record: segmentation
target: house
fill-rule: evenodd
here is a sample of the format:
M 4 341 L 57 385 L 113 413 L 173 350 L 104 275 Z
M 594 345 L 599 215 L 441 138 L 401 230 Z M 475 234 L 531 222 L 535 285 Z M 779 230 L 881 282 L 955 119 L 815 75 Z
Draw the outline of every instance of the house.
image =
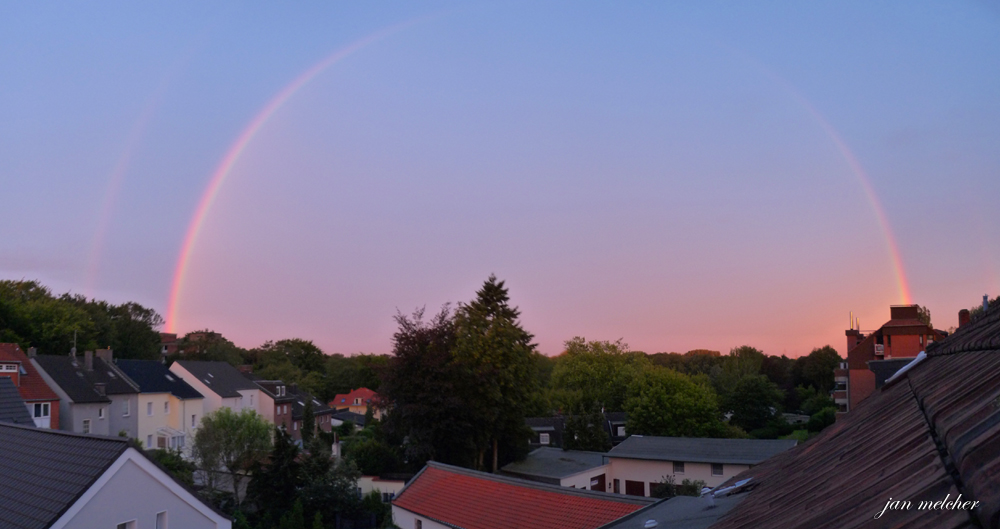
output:
M 67 431 L 103 435 L 123 435 L 135 438 L 138 434 L 138 387 L 111 362 L 112 350 L 105 349 L 96 352 L 86 351 L 82 360 L 74 354 L 63 356 L 37 355 L 30 360 L 42 378 L 59 397 L 59 429 Z
M 79 434 L 0 423 L 0 446 L 4 447 L 4 463 L 0 468 L 0 527 L 21 529 L 108 528 L 140 529 L 149 528 L 231 529 L 231 520 L 205 503 L 126 439 Z
M 137 438 L 144 441 L 146 448 L 167 448 L 179 450 L 186 455 L 190 455 L 194 434 L 204 413 L 203 405 L 204 397 L 183 380 L 171 372 L 160 361 L 118 359 L 115 365 L 139 387 L 137 422 Z
M 291 432 L 293 427 L 292 410 L 292 405 L 296 397 L 294 393 L 289 393 L 287 384 L 280 380 L 259 380 L 251 373 L 244 372 L 243 375 L 252 380 L 260 387 L 264 394 L 265 406 L 268 400 L 272 403 L 271 415 L 273 424 L 286 430 Z
M 17 344 L 7 343 L 0 343 L 0 377 L 7 377 L 11 379 L 32 416 L 36 427 L 59 429 L 59 397 L 39 374 L 37 370 Z M 29 353 L 33 353 L 33 349 L 29 349 Z
M 741 502 L 711 527 L 718 529 L 753 527 L 778 527 L 790 529 L 849 529 L 873 527 L 922 527 L 939 529 L 978 528 L 997 529 L 1000 525 L 1000 489 L 997 485 L 1000 465 L 1000 307 L 992 307 L 979 318 L 961 326 L 947 338 L 928 345 L 926 351 L 863 402 L 811 440 L 729 480 L 726 489 L 752 488 Z
M 247 408 L 252 409 L 269 421 L 273 422 L 274 405 L 272 400 L 264 396 L 260 386 L 247 378 L 229 363 L 218 361 L 195 361 L 179 360 L 172 363 L 169 370 L 188 384 L 204 397 L 203 404 L 203 415 L 224 407 L 238 413 Z
M 552 417 L 533 417 L 525 419 L 525 423 L 532 430 L 533 435 L 529 442 L 531 449 L 547 446 L 562 448 L 564 444 L 564 432 L 568 416 L 557 415 Z M 624 412 L 605 412 L 603 415 L 604 419 L 601 426 L 607 433 L 613 447 L 628 438 L 625 426 L 628 415 Z
M 328 403 L 329 407 L 336 409 L 340 411 L 346 410 L 363 415 L 367 413 L 369 407 L 373 407 L 377 400 L 378 396 L 375 392 L 367 388 L 362 387 L 354 390 L 346 394 L 338 394 Z M 373 412 L 376 419 L 381 418 L 381 411 L 374 407 Z
M 654 486 L 671 476 L 678 485 L 686 479 L 705 482 L 707 486 L 713 487 L 742 472 L 780 453 L 790 449 L 798 443 L 794 440 L 731 439 L 666 437 L 633 435 L 607 453 L 609 461 L 608 488 L 610 492 L 641 496 L 650 496 Z
M 569 450 L 551 447 L 542 447 L 531 451 L 524 460 L 508 464 L 501 469 L 501 474 L 523 479 L 567 487 L 601 491 L 607 491 L 606 478 L 611 469 L 606 453 L 600 452 Z
M 359 495 L 363 497 L 374 491 L 379 494 L 384 503 L 390 503 L 405 486 L 408 480 L 398 476 L 369 476 L 363 475 L 358 478 L 357 486 Z
M 360 414 L 348 411 L 337 411 L 331 414 L 332 427 L 338 427 L 348 421 L 355 425 L 355 427 L 363 429 L 366 424 L 366 420 L 365 415 Z
M 294 396 L 291 405 L 291 419 L 292 427 L 289 432 L 295 441 L 301 441 L 302 437 L 302 430 L 304 427 L 304 415 L 306 403 L 311 401 L 316 429 L 326 432 L 331 432 L 335 422 L 332 418 L 336 410 L 325 405 L 318 399 L 296 385 L 292 384 L 287 388 L 289 395 Z
M 848 412 L 878 389 L 878 373 L 892 373 L 926 348 L 931 343 L 944 339 L 947 335 L 920 320 L 919 305 L 890 306 L 890 320 L 874 331 L 865 335 L 854 321 L 845 333 L 847 338 L 847 361 L 842 363 L 835 372 L 835 387 L 833 397 L 840 413 Z
M 460 527 L 466 529 L 501 529 L 523 527 L 543 527 L 553 529 L 585 529 L 596 528 L 623 517 L 651 504 L 654 500 L 558 486 L 466 469 L 431 461 L 400 492 L 392 502 L 393 521 L 400 529 L 439 529 Z
M 35 427 L 35 423 L 16 387 L 10 377 L 0 377 L 0 422 L 16 424 Z
M 725 495 L 696 497 L 690 496 L 679 496 L 662 500 L 620 519 L 607 524 L 598 529 L 635 529 L 652 527 L 667 529 L 704 529 L 709 527 L 741 502 L 746 496 L 747 492 L 743 491 L 738 493 Z

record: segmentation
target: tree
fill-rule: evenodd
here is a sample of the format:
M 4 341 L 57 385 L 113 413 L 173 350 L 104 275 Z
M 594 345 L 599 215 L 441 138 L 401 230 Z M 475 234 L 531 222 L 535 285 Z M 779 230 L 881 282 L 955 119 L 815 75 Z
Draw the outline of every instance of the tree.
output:
M 573 391 L 577 393 L 580 400 L 573 406 L 588 409 L 595 407 L 607 411 L 620 411 L 624 409 L 626 392 L 629 384 L 642 371 L 652 365 L 643 353 L 630 353 L 626 344 L 620 340 L 615 342 L 601 341 L 587 341 L 579 336 L 565 342 L 565 352 L 557 358 L 557 362 L 552 375 L 552 386 L 556 389 Z
M 398 313 L 395 318 L 399 327 L 393 338 L 393 355 L 381 375 L 380 395 L 388 406 L 388 413 L 384 420 L 384 426 L 389 436 L 407 440 L 403 446 L 404 458 L 413 471 L 419 469 L 429 460 L 470 467 L 475 465 L 477 446 L 472 442 L 473 411 L 466 398 L 475 382 L 450 353 L 455 341 L 454 324 L 447 305 L 428 322 L 423 321 L 424 309 L 418 309 L 410 317 Z
M 927 326 L 931 326 L 931 313 L 929 309 L 924 306 L 917 305 L 917 309 L 918 319 Z
M 275 427 L 273 431 L 274 442 L 269 456 L 266 461 L 254 468 L 247 492 L 248 498 L 256 504 L 261 515 L 271 514 L 271 519 L 277 519 L 290 510 L 302 484 L 301 465 L 297 460 L 300 452 L 289 434 L 281 428 Z
M 241 504 L 240 487 L 245 473 L 258 464 L 271 448 L 271 427 L 267 421 L 252 410 L 246 408 L 237 414 L 228 408 L 221 408 L 204 416 L 195 437 L 194 446 L 194 456 L 201 470 L 205 471 L 209 479 L 210 487 L 214 486 L 214 475 L 220 469 L 230 477 L 237 506 Z
M 721 420 L 717 397 L 709 385 L 696 383 L 688 376 L 661 367 L 652 367 L 645 370 L 630 384 L 625 408 L 627 412 L 627 430 L 632 434 L 683 437 L 724 437 L 737 436 L 737 432 L 729 431 Z
M 606 452 L 612 448 L 610 437 L 604 427 L 604 417 L 599 408 L 594 407 L 589 410 L 579 409 L 577 413 L 567 418 L 563 435 L 563 449 L 568 450 L 580 450 Z
M 537 379 L 537 364 L 534 357 L 535 347 L 531 342 L 533 336 L 522 328 L 518 320 L 519 308 L 510 306 L 508 292 L 503 281 L 498 281 L 495 275 L 490 275 L 471 303 L 460 304 L 455 316 L 455 342 L 453 350 L 454 357 L 474 378 L 473 392 L 468 395 L 468 403 L 477 411 L 473 416 L 473 441 L 478 449 L 478 468 L 484 468 L 484 454 L 492 449 L 492 469 L 495 473 L 500 465 L 502 450 L 504 462 L 526 455 L 530 433 L 524 422 L 525 412 Z
M 304 407 L 301 434 L 301 438 L 304 446 L 308 445 L 309 441 L 313 438 L 316 427 L 315 420 L 315 415 L 311 398 L 307 398 Z
M 243 358 L 246 353 L 244 349 L 240 348 L 220 334 L 210 330 L 206 329 L 189 333 L 182 338 L 178 340 L 178 352 L 173 359 L 181 359 L 203 361 L 224 361 L 236 366 L 243 363 Z
M 821 348 L 816 348 L 808 355 L 800 359 L 802 363 L 801 374 L 803 381 L 807 384 L 824 393 L 828 393 L 833 389 L 834 383 L 834 372 L 842 360 L 836 350 L 828 345 Z
M 740 378 L 732 388 L 723 398 L 721 407 L 724 411 L 731 412 L 730 424 L 737 426 L 748 431 L 764 428 L 775 415 L 784 395 L 777 386 L 762 375 L 753 375 Z
M 190 487 L 194 485 L 193 474 L 196 469 L 194 464 L 183 457 L 179 450 L 173 450 L 155 449 L 147 452 L 151 459 L 158 463 L 166 469 L 178 480 Z

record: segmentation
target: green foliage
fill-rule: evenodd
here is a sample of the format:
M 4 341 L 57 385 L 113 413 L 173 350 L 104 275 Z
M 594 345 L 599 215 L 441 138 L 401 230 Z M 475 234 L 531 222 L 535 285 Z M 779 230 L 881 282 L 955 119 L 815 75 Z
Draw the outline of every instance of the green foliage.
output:
M 732 413 L 729 423 L 748 431 L 764 428 L 773 419 L 776 414 L 784 395 L 775 384 L 762 375 L 748 375 L 741 378 L 721 396 L 721 409 Z
M 232 529 L 252 529 L 246 517 L 241 510 L 237 510 L 233 513 Z
M 830 346 L 828 345 L 821 348 L 814 349 L 810 354 L 805 357 L 801 358 L 802 364 L 801 370 L 803 382 L 807 385 L 809 385 L 823 393 L 828 393 L 834 388 L 834 371 L 842 360 L 838 353 Z
M 533 336 L 524 330 L 518 321 L 519 309 L 510 306 L 508 294 L 503 282 L 491 275 L 477 293 L 476 299 L 468 304 L 460 304 L 454 318 L 455 342 L 451 353 L 455 359 L 471 376 L 474 383 L 469 385 L 465 400 L 476 411 L 471 416 L 473 427 L 470 433 L 474 444 L 480 453 L 478 467 L 486 468 L 483 455 L 492 448 L 492 468 L 495 473 L 501 464 L 526 456 L 530 431 L 524 424 L 525 411 L 537 379 L 535 347 L 531 342 Z
M 303 504 L 301 500 L 296 500 L 291 510 L 281 517 L 279 525 L 279 529 L 306 529 L 305 524 L 305 520 Z
M 577 337 L 565 343 L 565 352 L 557 358 L 552 375 L 552 387 L 558 390 L 574 392 L 578 401 L 569 403 L 572 408 L 603 408 L 607 411 L 622 411 L 625 406 L 626 391 L 630 382 L 651 365 L 643 353 L 629 353 L 627 345 L 620 340 L 615 342 L 599 341 L 588 342 L 583 338 Z
M 103 301 L 89 300 L 80 295 L 65 294 L 56 298 L 48 288 L 35 281 L 0 280 L 0 342 L 18 343 L 24 351 L 31 347 L 37 347 L 40 354 L 67 354 L 73 346 L 75 332 L 78 350 L 92 350 L 100 348 L 112 348 L 118 358 L 154 359 L 158 357 L 160 339 L 157 330 L 163 323 L 162 318 L 153 310 L 132 302 L 115 305 Z
M 678 496 L 689 496 L 700 497 L 702 489 L 707 485 L 703 480 L 696 480 L 684 479 L 680 485 L 677 485 L 673 475 L 661 477 L 661 481 L 651 486 L 651 497 L 658 498 L 670 498 Z
M 835 422 L 836 416 L 836 407 L 829 407 L 823 409 L 810 417 L 807 428 L 811 432 L 818 432 Z
M 236 491 L 240 491 L 240 484 L 244 478 L 244 474 L 261 461 L 271 448 L 271 424 L 252 410 L 246 408 L 237 414 L 228 408 L 221 408 L 202 417 L 201 425 L 195 436 L 193 453 L 199 468 L 206 471 L 209 478 L 209 489 L 214 488 L 214 473 L 221 470 L 229 475 Z M 237 506 L 241 503 L 239 492 L 234 496 Z
M 776 415 L 768 421 L 764 427 L 753 430 L 749 432 L 749 437 L 757 439 L 777 439 L 792 434 L 795 427 L 787 422 L 781 415 Z
M 270 454 L 266 461 L 255 466 L 247 491 L 248 499 L 254 502 L 261 514 L 270 513 L 274 519 L 291 509 L 298 490 L 302 484 L 300 464 L 297 460 L 300 452 L 290 435 L 282 429 L 275 427 L 273 435 L 274 439 Z
M 330 452 L 314 445 L 303 463 L 304 486 L 300 491 L 300 497 L 305 507 L 306 512 L 322 514 L 323 519 L 335 520 L 338 512 L 349 516 L 360 511 L 360 501 L 356 492 L 357 481 L 360 476 L 355 466 L 349 461 L 334 462 L 330 457 Z
M 301 433 L 301 437 L 304 447 L 313 439 L 316 429 L 314 408 L 313 406 L 312 399 L 307 398 L 304 407 Z
M 931 326 L 931 313 L 929 309 L 924 306 L 917 305 L 918 320 L 919 320 L 927 326 Z
M 362 475 L 380 475 L 386 473 L 398 471 L 403 465 L 398 449 L 383 440 L 377 439 L 373 434 L 361 435 L 370 431 L 366 429 L 357 435 L 343 439 L 344 457 L 353 461 Z
M 826 393 L 821 392 L 812 387 L 805 387 L 800 385 L 796 389 L 801 403 L 800 410 L 805 414 L 812 415 L 820 411 L 825 408 L 831 407 L 836 408 L 835 401 Z
M 324 529 L 325 527 L 323 523 L 322 512 L 317 511 L 314 516 L 312 525 L 312 529 Z
M 974 321 L 977 320 L 985 314 L 983 309 L 983 305 L 980 303 L 970 308 L 970 321 Z M 989 301 L 988 299 L 987 304 L 989 309 L 993 309 L 1000 305 L 1000 296 L 998 296 Z
M 246 351 L 233 343 L 220 334 L 210 330 L 206 329 L 189 333 L 177 341 L 178 352 L 171 356 L 169 360 L 183 359 L 193 361 L 223 361 L 235 366 L 243 364 Z
M 626 407 L 628 415 L 626 429 L 630 434 L 687 437 L 724 437 L 735 436 L 739 433 L 730 430 L 722 423 L 716 395 L 708 385 L 695 383 L 690 377 L 664 368 L 654 367 L 643 371 L 629 386 Z
M 185 459 L 181 454 L 180 450 L 162 449 L 155 449 L 147 452 L 151 459 L 158 463 L 167 470 L 178 480 L 190 487 L 194 485 L 193 474 L 196 469 L 196 465 Z
M 604 417 L 599 408 L 594 407 L 587 411 L 581 409 L 575 414 L 567 418 L 563 435 L 563 449 L 568 450 L 581 450 L 605 452 L 611 449 L 611 441 L 604 427 Z
M 387 521 L 391 521 L 391 505 L 383 502 L 379 491 L 373 490 L 364 496 L 361 502 L 361 506 L 364 511 L 375 515 L 376 519 L 376 527 L 383 527 Z

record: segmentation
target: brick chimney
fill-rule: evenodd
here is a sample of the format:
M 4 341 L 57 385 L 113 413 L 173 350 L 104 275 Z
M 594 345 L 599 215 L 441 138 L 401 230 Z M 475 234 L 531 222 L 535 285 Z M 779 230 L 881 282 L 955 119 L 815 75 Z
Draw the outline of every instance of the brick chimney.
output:
M 958 314 L 958 327 L 960 328 L 969 323 L 970 321 L 970 311 L 967 309 L 961 309 Z
M 89 350 L 84 352 L 84 361 L 85 369 L 89 371 L 93 371 L 93 360 L 94 352 Z
M 112 363 L 113 351 L 109 348 L 105 349 L 98 349 L 95 353 L 98 358 L 102 359 L 105 363 L 110 364 Z
M 847 338 L 847 348 L 846 350 L 848 353 L 862 341 L 863 341 L 864 337 L 859 330 L 855 329 L 851 329 L 844 332 Z

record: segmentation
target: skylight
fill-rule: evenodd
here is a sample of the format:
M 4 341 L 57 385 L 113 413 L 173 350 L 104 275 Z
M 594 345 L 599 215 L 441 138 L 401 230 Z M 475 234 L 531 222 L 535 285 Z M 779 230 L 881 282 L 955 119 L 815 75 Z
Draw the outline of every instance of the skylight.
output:
M 172 375 L 167 374 L 165 374 L 166 379 L 172 382 L 176 380 L 171 376 Z

